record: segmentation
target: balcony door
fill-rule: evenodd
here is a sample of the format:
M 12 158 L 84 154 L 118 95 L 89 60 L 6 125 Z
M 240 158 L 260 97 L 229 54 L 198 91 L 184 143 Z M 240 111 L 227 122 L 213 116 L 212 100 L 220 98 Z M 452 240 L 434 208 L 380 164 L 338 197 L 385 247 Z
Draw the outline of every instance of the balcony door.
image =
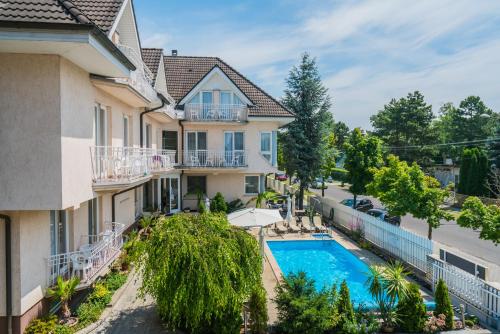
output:
M 66 210 L 51 210 L 50 213 L 50 241 L 51 255 L 55 255 L 68 252 L 68 234 L 67 221 L 68 216 Z
M 107 128 L 107 111 L 105 107 L 98 103 L 94 106 L 94 130 L 95 146 L 107 146 L 108 129 Z
M 178 162 L 177 152 L 178 148 L 178 132 L 176 131 L 168 131 L 164 130 L 163 132 L 162 130 L 162 149 L 165 150 L 172 150 L 176 152 L 175 155 L 175 161 L 173 162 Z
M 184 163 L 194 165 L 205 164 L 207 157 L 207 133 L 205 132 L 188 131 L 186 134 L 187 138 L 186 143 L 187 141 L 187 148 L 185 156 L 185 160 Z
M 202 102 L 202 119 L 207 119 L 213 115 L 211 115 L 213 103 L 213 92 L 209 91 L 206 91 L 201 94 L 202 99 L 201 104 Z
M 236 166 L 244 164 L 244 132 L 237 132 L 229 131 L 224 133 L 225 160 L 226 165 L 236 165 Z
M 175 177 L 169 177 L 161 178 L 161 209 L 163 212 L 168 214 L 178 212 L 180 208 L 179 203 L 180 194 L 179 179 L 176 175 Z

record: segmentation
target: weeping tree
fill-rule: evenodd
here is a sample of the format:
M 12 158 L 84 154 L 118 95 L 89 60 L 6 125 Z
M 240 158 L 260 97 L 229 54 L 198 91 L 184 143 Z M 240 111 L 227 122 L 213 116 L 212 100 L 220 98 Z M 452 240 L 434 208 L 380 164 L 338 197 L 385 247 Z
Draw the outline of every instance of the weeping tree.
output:
M 148 294 L 155 299 L 159 316 L 169 330 L 180 330 L 190 333 L 238 333 L 242 323 L 241 314 L 244 302 L 248 301 L 256 289 L 261 289 L 262 262 L 257 241 L 243 230 L 229 225 L 225 214 L 207 213 L 199 215 L 178 214 L 172 217 L 159 219 L 149 238 L 140 244 L 141 254 L 137 261 L 138 269 L 142 275 L 141 295 Z
M 306 53 L 302 56 L 300 64 L 292 68 L 286 81 L 287 86 L 282 103 L 295 114 L 295 120 L 286 126 L 286 133 L 282 136 L 286 139 L 283 143 L 283 156 L 288 174 L 292 169 L 296 174 L 300 182 L 298 198 L 299 209 L 303 208 L 304 191 L 312 180 L 321 173 L 322 157 L 325 144 L 323 140 L 326 133 L 332 125 L 332 118 L 329 112 L 331 104 L 327 89 L 323 86 L 315 60 Z

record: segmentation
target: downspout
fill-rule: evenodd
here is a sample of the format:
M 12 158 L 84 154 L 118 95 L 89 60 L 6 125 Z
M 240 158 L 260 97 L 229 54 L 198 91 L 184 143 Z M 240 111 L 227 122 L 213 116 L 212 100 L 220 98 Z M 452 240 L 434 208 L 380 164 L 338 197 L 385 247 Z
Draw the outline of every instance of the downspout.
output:
M 140 117 L 140 146 L 142 149 L 143 145 L 143 116 L 148 113 L 155 111 L 164 107 L 166 103 L 169 104 L 169 102 L 160 94 L 157 95 L 159 96 L 161 101 L 161 105 L 157 107 L 151 109 L 147 109 L 146 107 L 145 111 L 141 112 Z
M 179 155 L 179 163 L 182 165 L 184 162 L 184 135 L 184 126 L 182 122 L 182 120 L 178 120 L 179 125 L 181 130 L 181 151 Z M 184 171 L 185 170 L 181 169 L 180 179 L 179 184 L 181 196 L 180 197 L 180 208 L 182 212 L 183 210 L 183 203 L 182 188 Z
M 12 334 L 12 279 L 11 256 L 12 258 L 11 249 L 11 220 L 10 216 L 4 214 L 0 214 L 0 219 L 3 219 L 5 222 L 5 256 L 6 284 L 6 303 L 7 329 L 6 333 Z

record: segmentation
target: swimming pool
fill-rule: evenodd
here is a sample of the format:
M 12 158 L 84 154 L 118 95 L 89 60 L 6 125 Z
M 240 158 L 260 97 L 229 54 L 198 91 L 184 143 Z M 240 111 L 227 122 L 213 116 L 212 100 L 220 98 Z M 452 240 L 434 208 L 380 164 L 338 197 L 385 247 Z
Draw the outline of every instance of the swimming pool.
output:
M 345 279 L 349 288 L 352 301 L 356 305 L 360 303 L 367 307 L 371 307 L 375 306 L 372 298 L 364 285 L 367 276 L 368 266 L 354 255 L 334 240 L 302 240 L 298 241 L 266 241 L 284 276 L 291 272 L 296 273 L 300 271 L 306 272 L 307 276 L 315 280 L 317 290 L 324 288 L 330 288 L 334 283 L 339 287 L 342 281 Z

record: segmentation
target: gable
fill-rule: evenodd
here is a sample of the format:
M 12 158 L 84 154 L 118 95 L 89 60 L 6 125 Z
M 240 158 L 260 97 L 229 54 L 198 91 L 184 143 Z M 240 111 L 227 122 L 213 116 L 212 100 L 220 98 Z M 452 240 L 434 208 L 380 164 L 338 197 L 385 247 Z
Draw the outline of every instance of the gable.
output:
M 219 58 L 215 57 L 170 56 L 164 55 L 165 68 L 165 72 L 167 83 L 167 88 L 170 95 L 178 102 L 184 99 L 203 78 L 217 65 L 226 75 L 251 102 L 255 106 L 249 109 L 249 116 L 258 117 L 294 117 L 294 115 L 275 99 L 240 73 Z
M 202 91 L 212 91 L 216 90 L 221 91 L 230 91 L 238 96 L 238 97 L 244 104 L 249 105 L 255 105 L 235 84 L 218 66 L 214 66 L 214 68 L 203 77 L 182 99 L 179 103 L 181 105 L 186 103 L 192 99 L 196 94 Z
M 131 0 L 125 0 L 115 21 L 111 29 L 107 35 L 112 39 L 114 34 L 118 34 L 119 38 L 119 44 L 121 44 L 130 47 L 135 51 L 137 55 L 141 55 L 141 49 L 139 37 L 136 22 L 134 10 Z

